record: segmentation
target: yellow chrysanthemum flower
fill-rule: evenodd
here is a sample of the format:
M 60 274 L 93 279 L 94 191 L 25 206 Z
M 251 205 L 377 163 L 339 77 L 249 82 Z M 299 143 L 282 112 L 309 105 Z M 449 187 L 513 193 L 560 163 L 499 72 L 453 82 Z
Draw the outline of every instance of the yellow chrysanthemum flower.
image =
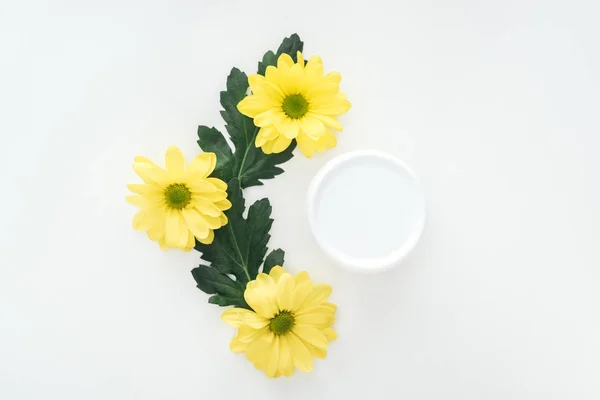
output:
M 311 371 L 313 367 L 313 358 L 325 358 L 329 342 L 336 339 L 337 335 L 331 327 L 335 320 L 336 305 L 326 301 L 331 293 L 331 286 L 322 284 L 313 285 L 306 271 L 301 272 L 294 277 L 279 266 L 275 266 L 268 274 L 260 273 L 255 280 L 248 283 L 244 295 L 246 301 L 254 311 L 238 308 L 227 309 L 222 315 L 222 319 L 230 325 L 238 329 L 238 335 L 230 342 L 231 351 L 246 353 L 246 357 L 258 369 L 263 370 L 268 377 L 289 376 L 293 374 L 295 367 L 306 372 Z
M 261 128 L 255 140 L 256 147 L 261 147 L 266 154 L 279 153 L 286 149 L 295 138 L 305 156 L 310 157 L 317 151 L 321 152 L 328 148 L 333 148 L 337 143 L 336 137 L 329 128 L 342 132 L 342 126 L 335 117 L 348 111 L 351 106 L 345 95 L 339 92 L 341 76 L 337 71 L 325 74 L 320 56 L 314 56 L 305 64 L 302 54 L 298 51 L 296 64 L 288 54 L 283 54 L 279 57 L 277 65 L 267 67 L 265 76 L 254 74 L 249 77 L 249 84 L 253 94 L 244 98 L 238 105 L 238 109 L 241 113 L 254 119 L 255 125 Z
M 145 184 L 129 184 L 128 188 L 137 195 L 127 197 L 128 202 L 141 208 L 133 218 L 133 228 L 139 231 L 146 231 L 149 238 L 158 242 L 162 249 L 177 248 L 187 251 L 191 250 L 195 244 L 194 237 L 204 244 L 211 244 L 214 238 L 214 230 L 224 226 L 228 220 L 223 211 L 232 207 L 226 193 L 227 185 L 220 179 L 209 177 L 216 165 L 216 157 L 214 153 L 203 153 L 194 158 L 186 168 L 184 156 L 179 148 L 172 146 L 167 150 L 165 159 L 166 170 L 144 157 L 135 157 L 133 169 L 144 180 Z

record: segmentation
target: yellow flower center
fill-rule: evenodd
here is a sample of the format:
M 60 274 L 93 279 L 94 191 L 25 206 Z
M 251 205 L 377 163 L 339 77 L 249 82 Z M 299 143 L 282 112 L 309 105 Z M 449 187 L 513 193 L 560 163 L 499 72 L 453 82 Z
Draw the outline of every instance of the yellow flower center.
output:
M 282 335 L 288 332 L 293 328 L 295 319 L 292 313 L 288 311 L 282 311 L 271 319 L 269 325 L 270 330 L 277 335 Z
M 176 183 L 174 184 L 169 184 L 164 191 L 165 198 L 168 206 L 177 209 L 181 209 L 185 207 L 191 200 L 191 193 L 185 184 Z
M 282 106 L 284 113 L 289 117 L 293 119 L 298 119 L 303 117 L 308 111 L 309 104 L 305 98 L 300 94 L 294 94 L 292 95 L 288 95 L 284 100 Z

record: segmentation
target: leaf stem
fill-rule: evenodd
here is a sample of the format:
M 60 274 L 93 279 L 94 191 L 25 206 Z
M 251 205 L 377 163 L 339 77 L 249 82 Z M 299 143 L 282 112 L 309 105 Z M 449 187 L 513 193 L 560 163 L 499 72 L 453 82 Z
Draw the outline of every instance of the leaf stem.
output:
M 247 144 L 245 152 L 241 162 L 240 167 L 238 174 L 238 181 L 240 182 L 240 186 L 241 186 L 243 174 L 243 168 L 247 158 L 247 156 L 252 145 L 258 132 L 259 128 L 255 126 L 254 132 L 251 139 Z M 244 120 L 244 131 L 247 132 L 246 121 L 245 117 Z
M 233 231 L 232 224 L 227 224 L 227 226 L 233 240 L 234 245 L 242 263 L 244 263 L 244 259 L 238 244 L 236 235 Z M 242 268 L 249 282 L 252 280 L 248 271 L 248 268 L 246 264 L 242 264 Z

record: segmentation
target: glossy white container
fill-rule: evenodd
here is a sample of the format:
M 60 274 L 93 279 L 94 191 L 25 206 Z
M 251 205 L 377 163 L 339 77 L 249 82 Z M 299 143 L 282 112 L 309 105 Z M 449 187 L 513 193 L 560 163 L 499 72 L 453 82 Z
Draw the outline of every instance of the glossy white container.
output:
M 363 272 L 373 272 L 385 270 L 396 265 L 410 253 L 420 238 L 425 227 L 426 211 L 424 193 L 417 177 L 404 162 L 388 154 L 372 150 L 361 150 L 340 155 L 326 164 L 317 174 L 311 183 L 307 194 L 309 223 L 313 235 L 320 246 L 327 255 L 344 267 Z

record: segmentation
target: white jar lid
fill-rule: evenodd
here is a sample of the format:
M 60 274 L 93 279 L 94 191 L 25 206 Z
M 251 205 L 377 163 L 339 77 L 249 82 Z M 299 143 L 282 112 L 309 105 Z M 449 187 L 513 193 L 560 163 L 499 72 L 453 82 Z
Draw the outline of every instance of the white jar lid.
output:
M 418 179 L 408 166 L 398 159 L 382 152 L 370 150 L 361 150 L 340 155 L 326 164 L 317 174 L 310 185 L 308 193 L 308 215 L 311 231 L 323 251 L 340 264 L 355 270 L 374 272 L 389 268 L 400 262 L 416 245 L 424 229 L 426 217 L 426 210 L 424 194 Z

